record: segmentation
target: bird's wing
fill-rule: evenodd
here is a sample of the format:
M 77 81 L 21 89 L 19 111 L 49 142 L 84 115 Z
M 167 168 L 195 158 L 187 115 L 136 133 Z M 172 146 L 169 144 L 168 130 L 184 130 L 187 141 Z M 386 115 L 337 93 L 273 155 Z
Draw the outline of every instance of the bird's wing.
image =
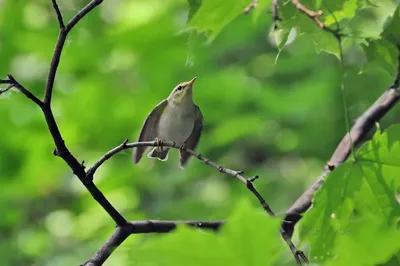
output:
M 145 141 L 150 141 L 154 140 L 157 136 L 157 128 L 158 122 L 164 110 L 167 105 L 167 100 L 164 100 L 155 107 L 151 112 L 145 121 L 141 130 L 138 140 L 138 142 Z M 137 148 L 133 148 L 133 154 L 132 152 L 133 158 L 133 164 L 137 164 L 140 160 L 147 147 L 135 147 Z
M 198 106 L 196 104 L 196 118 L 193 130 L 191 134 L 187 140 L 185 142 L 185 147 L 194 150 L 196 147 L 199 141 L 201 134 L 203 126 L 203 120 L 204 122 L 203 116 Z M 183 151 L 180 154 L 180 160 L 181 168 L 183 168 L 188 161 L 189 157 L 190 157 L 190 153 Z

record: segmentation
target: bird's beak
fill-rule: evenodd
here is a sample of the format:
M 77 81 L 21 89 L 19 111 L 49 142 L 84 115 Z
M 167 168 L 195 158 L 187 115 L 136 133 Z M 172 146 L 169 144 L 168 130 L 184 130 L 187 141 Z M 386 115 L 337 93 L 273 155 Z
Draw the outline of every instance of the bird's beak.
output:
M 196 79 L 196 77 L 195 77 L 191 80 L 190 80 L 188 84 L 191 86 L 193 85 Z

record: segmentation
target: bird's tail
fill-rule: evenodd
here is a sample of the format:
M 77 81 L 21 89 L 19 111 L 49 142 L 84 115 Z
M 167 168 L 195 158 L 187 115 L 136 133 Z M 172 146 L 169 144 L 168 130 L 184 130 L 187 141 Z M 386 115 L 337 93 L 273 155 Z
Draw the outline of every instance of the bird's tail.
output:
M 162 150 L 160 147 L 156 147 L 146 156 L 149 158 L 155 159 L 156 158 L 162 161 L 166 161 L 168 158 L 168 156 L 169 148 L 165 148 L 165 146 Z

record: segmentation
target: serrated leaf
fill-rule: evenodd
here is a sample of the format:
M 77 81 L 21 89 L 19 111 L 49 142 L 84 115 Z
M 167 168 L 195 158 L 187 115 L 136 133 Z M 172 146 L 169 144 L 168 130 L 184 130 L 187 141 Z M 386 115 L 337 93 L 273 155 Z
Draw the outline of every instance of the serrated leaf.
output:
M 188 23 L 186 29 L 194 29 L 200 32 L 205 32 L 208 38 L 209 42 L 213 41 L 224 27 L 239 15 L 243 13 L 244 8 L 249 4 L 248 0 L 227 1 L 225 0 L 203 0 L 200 7 Z
M 390 230 L 395 227 L 400 215 L 400 207 L 396 197 L 400 182 L 400 139 L 400 125 L 395 125 L 382 134 L 375 134 L 374 139 L 363 145 L 357 153 L 357 160 L 346 162 L 329 175 L 321 188 L 315 195 L 312 207 L 303 220 L 301 234 L 303 240 L 310 243 L 310 257 L 320 263 L 324 262 L 328 258 L 336 257 L 335 249 L 338 244 L 340 232 L 348 232 L 349 224 L 355 217 L 372 214 L 379 219 L 380 223 L 386 226 Z M 371 266 L 375 262 L 370 260 Z
M 354 17 L 349 21 L 344 30 L 344 34 L 345 33 L 358 38 L 378 38 L 388 25 L 388 23 L 392 20 L 394 12 L 398 6 L 398 0 L 382 0 L 378 2 L 377 1 L 376 6 L 370 5 L 366 8 L 358 9 Z
M 353 266 L 375 265 L 385 263 L 400 250 L 400 231 L 395 228 L 389 228 L 383 224 L 381 220 L 373 215 L 366 215 L 350 222 L 347 227 L 347 235 L 338 235 L 338 243 L 335 248 L 334 252 L 338 256 L 333 260 L 329 261 L 326 265 L 328 266 L 341 265 L 355 265 Z
M 363 48 L 367 57 L 368 61 L 368 65 L 374 65 L 382 68 L 386 70 L 389 75 L 393 75 L 396 71 L 398 62 L 398 57 L 399 53 L 397 47 L 392 43 L 384 39 L 380 39 L 375 41 L 370 42 L 368 46 L 364 46 Z
M 332 34 L 321 30 L 321 31 L 314 34 L 313 35 L 313 39 L 315 47 L 317 53 L 319 53 L 323 51 L 330 53 L 334 55 L 340 60 L 340 50 L 339 43 L 335 36 Z

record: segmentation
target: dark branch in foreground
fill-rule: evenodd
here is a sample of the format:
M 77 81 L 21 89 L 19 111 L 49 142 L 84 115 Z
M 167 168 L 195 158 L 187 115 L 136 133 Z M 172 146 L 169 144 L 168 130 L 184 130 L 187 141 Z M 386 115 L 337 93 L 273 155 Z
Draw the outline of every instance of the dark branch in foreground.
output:
M 125 225 L 121 227 L 117 227 L 113 234 L 109 238 L 96 252 L 90 260 L 83 264 L 85 266 L 98 266 L 103 264 L 115 249 L 117 247 L 122 244 L 123 241 L 132 234 L 151 233 L 167 233 L 173 230 L 180 225 L 185 225 L 198 228 L 205 229 L 210 229 L 216 231 L 226 222 L 222 221 L 171 221 L 149 220 L 142 221 L 135 221 L 129 222 Z
M 379 121 L 385 114 L 393 108 L 400 98 L 399 84 L 400 68 L 399 69 L 393 85 L 378 98 L 375 103 L 362 114 L 356 121 L 349 134 L 347 133 L 337 147 L 329 161 L 327 162 L 321 175 L 311 187 L 304 192 L 290 208 L 286 211 L 286 215 L 282 227 L 289 235 L 291 237 L 293 233 L 295 224 L 302 218 L 302 214 L 306 212 L 311 206 L 313 195 L 322 185 L 326 176 L 346 160 L 349 156 L 351 152 L 351 144 L 355 146 L 361 143 L 369 131 L 375 126 L 375 122 Z M 400 57 L 399 59 L 399 68 L 400 66 Z

